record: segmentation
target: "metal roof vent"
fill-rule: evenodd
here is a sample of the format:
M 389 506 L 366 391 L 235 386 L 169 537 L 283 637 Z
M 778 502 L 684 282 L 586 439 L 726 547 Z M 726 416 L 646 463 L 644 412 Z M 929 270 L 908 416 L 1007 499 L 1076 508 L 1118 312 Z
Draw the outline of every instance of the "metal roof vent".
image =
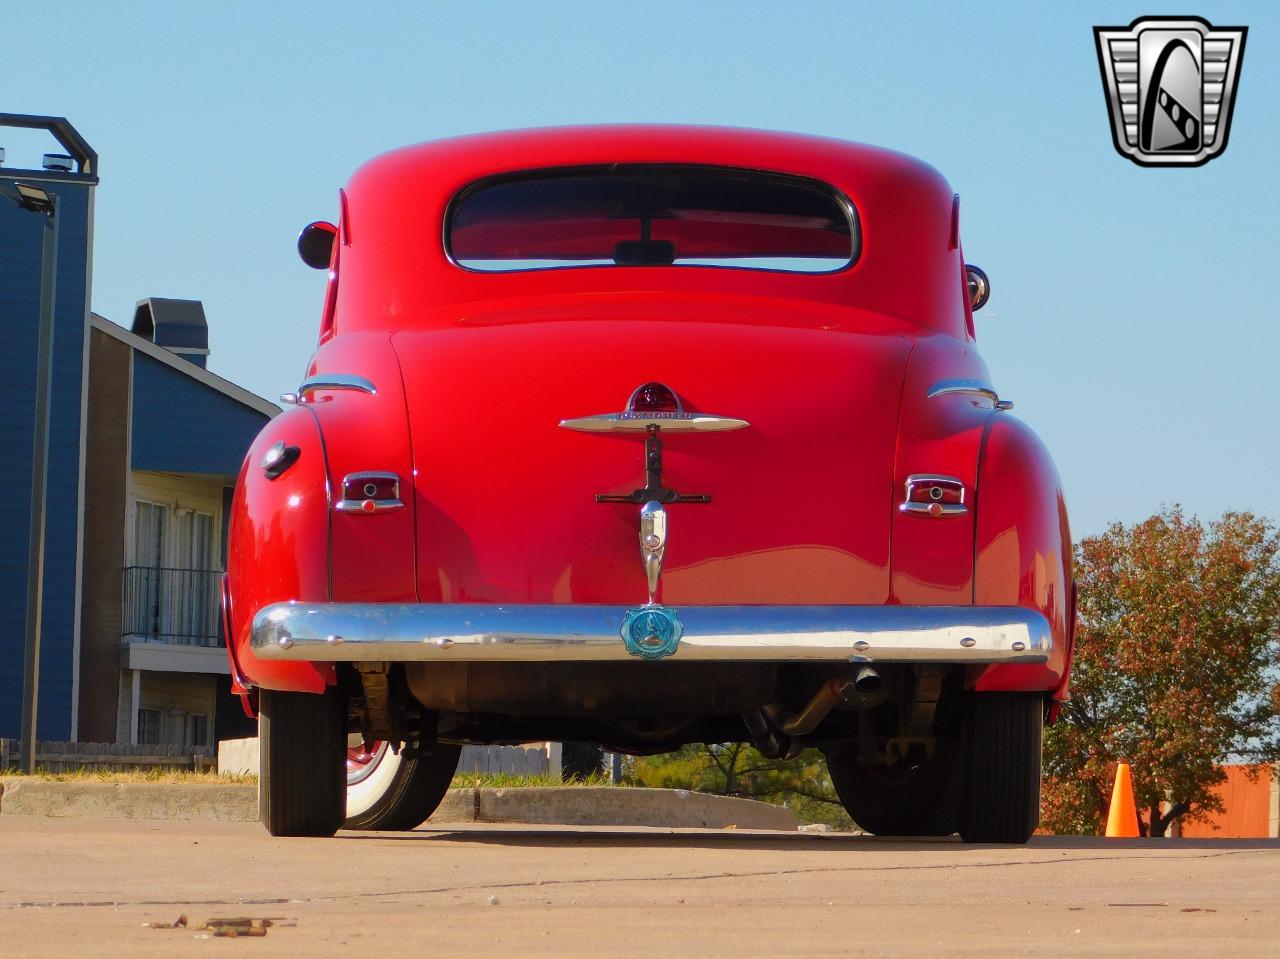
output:
M 209 352 L 207 322 L 201 301 L 151 297 L 137 302 L 131 331 L 205 369 Z
M 70 155 L 58 153 L 45 153 L 42 158 L 42 166 L 44 170 L 60 172 L 71 172 L 74 167 L 74 160 Z

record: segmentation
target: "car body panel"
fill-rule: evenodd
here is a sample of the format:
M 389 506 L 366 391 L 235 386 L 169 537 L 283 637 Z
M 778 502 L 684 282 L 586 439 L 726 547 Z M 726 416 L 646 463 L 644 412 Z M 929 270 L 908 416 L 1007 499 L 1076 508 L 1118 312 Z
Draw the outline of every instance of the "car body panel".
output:
M 226 578 L 229 631 L 227 638 L 233 676 L 259 686 L 294 691 L 319 692 L 333 682 L 334 670 L 330 664 L 265 662 L 254 654 L 250 640 L 252 614 L 270 603 L 297 600 L 329 600 L 329 493 L 322 439 L 312 410 L 297 407 L 274 418 L 255 439 L 242 466 L 233 499 L 229 529 L 228 570 Z M 278 442 L 295 447 L 301 452 L 294 465 L 273 481 L 267 477 L 261 465 L 268 450 Z
M 653 293 L 710 297 L 751 295 L 861 309 L 903 319 L 922 328 L 966 336 L 960 253 L 953 241 L 954 193 L 939 172 L 919 160 L 879 148 L 816 137 L 725 128 L 614 126 L 478 134 L 409 147 L 380 156 L 361 167 L 346 186 L 340 281 L 337 286 L 336 331 L 439 328 L 465 323 L 469 309 L 500 301 L 512 309 L 562 308 L 566 295 L 581 304 L 618 294 Z M 447 259 L 442 226 L 449 203 L 460 190 L 486 177 L 524 169 L 568 167 L 617 163 L 682 163 L 765 170 L 814 178 L 832 185 L 855 204 L 862 224 L 862 251 L 853 267 L 832 275 L 803 275 L 714 267 L 581 268 L 498 274 L 464 271 Z
M 711 494 L 712 503 L 668 505 L 671 533 L 658 599 L 668 604 L 883 603 L 888 596 L 890 477 L 898 394 L 910 342 L 900 334 L 840 334 L 794 327 L 773 327 L 745 306 L 735 311 L 737 322 L 716 324 L 698 320 L 699 311 L 674 300 L 587 320 L 488 326 L 456 331 L 399 332 L 393 340 L 407 381 L 417 480 L 419 592 L 425 602 L 643 603 L 646 593 L 635 530 L 637 506 L 594 501 L 597 493 L 623 494 L 643 485 L 643 433 L 593 434 L 560 428 L 562 418 L 621 411 L 635 387 L 656 379 L 675 389 L 690 410 L 744 418 L 748 428 L 715 434 L 674 433 L 664 437 L 664 482 L 682 492 Z M 647 310 L 665 315 L 661 321 L 639 319 Z
M 596 494 L 625 494 L 645 484 L 643 433 L 586 433 L 561 427 L 561 420 L 620 412 L 633 390 L 647 382 L 664 382 L 693 412 L 745 419 L 747 428 L 715 433 L 663 433 L 664 483 L 684 493 L 710 494 L 711 502 L 668 505 L 670 538 L 656 599 L 672 607 L 821 606 L 1022 607 L 1044 617 L 1053 636 L 1046 662 L 968 666 L 968 682 L 980 690 L 1034 690 L 1065 698 L 1073 618 L 1070 540 L 1059 478 L 1039 438 L 995 403 L 988 370 L 976 350 L 959 236 L 958 201 L 943 177 L 925 163 L 889 151 L 822 138 L 719 128 L 620 126 L 529 131 L 458 138 L 396 150 L 361 167 L 343 190 L 320 338 L 306 373 L 359 375 L 377 390 L 317 389 L 268 426 L 251 450 L 238 485 L 232 520 L 228 617 L 234 668 L 247 684 L 315 692 L 334 679 L 332 663 L 256 657 L 248 642 L 253 617 L 272 603 L 605 605 L 620 608 L 646 601 L 635 504 L 596 503 Z M 458 191 L 490 175 L 611 163 L 708 165 L 806 176 L 829 184 L 857 208 L 862 248 L 850 268 L 822 275 L 708 266 L 581 267 L 502 273 L 468 271 L 449 260 L 443 223 Z M 366 470 L 397 474 L 404 508 L 365 515 L 333 511 L 344 476 Z M 940 517 L 900 510 L 908 476 L 951 476 L 964 486 L 966 508 Z M 258 466 L 267 449 L 281 438 L 304 449 L 298 464 L 274 482 Z M 939 383 L 958 379 L 986 385 L 978 392 L 931 395 Z
M 980 605 L 1020 606 L 1040 612 L 1049 622 L 1057 641 L 1052 657 L 1043 665 L 1005 665 L 986 668 L 976 680 L 976 689 L 991 691 L 1049 689 L 1058 700 L 1067 697 L 1066 682 L 1074 637 L 1075 604 L 1071 541 L 1064 494 L 1058 472 L 1040 439 L 1021 421 L 1002 415 L 995 420 L 983 447 L 980 483 L 980 502 L 976 543 L 975 602 Z
M 908 476 L 938 473 L 961 480 L 971 501 L 977 489 L 978 462 L 983 436 L 996 412 L 990 400 L 965 394 L 928 395 L 938 382 L 958 378 L 989 382 L 987 370 L 971 344 L 953 337 L 930 336 L 916 340 L 903 386 L 894 472 L 892 603 L 906 605 L 968 604 L 973 602 L 973 541 L 976 511 L 972 502 L 963 514 L 939 518 L 899 510 Z

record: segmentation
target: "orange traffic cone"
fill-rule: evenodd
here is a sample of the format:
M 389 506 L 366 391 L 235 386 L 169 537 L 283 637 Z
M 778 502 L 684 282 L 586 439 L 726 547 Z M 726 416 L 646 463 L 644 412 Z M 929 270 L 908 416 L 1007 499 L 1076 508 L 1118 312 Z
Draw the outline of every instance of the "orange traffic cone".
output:
M 1105 836 L 1109 838 L 1135 838 L 1140 836 L 1138 821 L 1131 780 L 1130 765 L 1126 762 L 1120 762 L 1117 767 Z

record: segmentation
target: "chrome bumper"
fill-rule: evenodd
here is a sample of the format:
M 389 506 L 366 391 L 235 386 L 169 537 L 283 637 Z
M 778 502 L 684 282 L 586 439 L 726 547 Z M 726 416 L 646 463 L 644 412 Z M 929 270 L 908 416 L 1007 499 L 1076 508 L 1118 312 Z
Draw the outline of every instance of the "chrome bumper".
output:
M 263 660 L 347 662 L 630 661 L 619 630 L 629 607 L 582 605 L 386 604 L 290 602 L 267 606 L 254 617 L 252 636 L 253 653 Z M 1053 641 L 1047 620 L 1036 611 L 1013 607 L 812 606 L 678 606 L 683 636 L 672 659 L 684 661 L 745 661 L 1042 663 L 1048 660 Z

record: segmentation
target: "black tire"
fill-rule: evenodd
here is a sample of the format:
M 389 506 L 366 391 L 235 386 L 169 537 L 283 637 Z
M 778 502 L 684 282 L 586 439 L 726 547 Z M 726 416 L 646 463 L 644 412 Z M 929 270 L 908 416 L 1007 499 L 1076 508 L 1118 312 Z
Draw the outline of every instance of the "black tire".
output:
M 826 757 L 832 782 L 844 808 L 857 825 L 867 832 L 879 836 L 946 836 L 956 832 L 959 806 L 958 745 L 953 739 L 940 738 L 935 755 L 926 761 L 885 766 L 864 765 L 858 762 L 856 752 L 848 751 L 833 752 Z
M 425 822 L 441 803 L 451 783 L 459 762 L 461 747 L 457 745 L 437 744 L 422 747 L 416 756 L 410 757 L 385 750 L 379 762 L 392 764 L 394 769 L 371 803 L 361 801 L 362 811 L 345 819 L 343 828 L 361 830 L 411 830 Z
M 965 842 L 1025 844 L 1039 823 L 1044 696 L 1037 693 L 975 693 L 971 697 L 964 724 L 964 785 L 960 812 L 959 831 Z
M 259 803 L 261 820 L 272 836 L 333 836 L 345 818 L 345 704 L 335 688 L 323 694 L 284 692 L 262 689 L 259 706 L 259 733 L 261 756 Z

